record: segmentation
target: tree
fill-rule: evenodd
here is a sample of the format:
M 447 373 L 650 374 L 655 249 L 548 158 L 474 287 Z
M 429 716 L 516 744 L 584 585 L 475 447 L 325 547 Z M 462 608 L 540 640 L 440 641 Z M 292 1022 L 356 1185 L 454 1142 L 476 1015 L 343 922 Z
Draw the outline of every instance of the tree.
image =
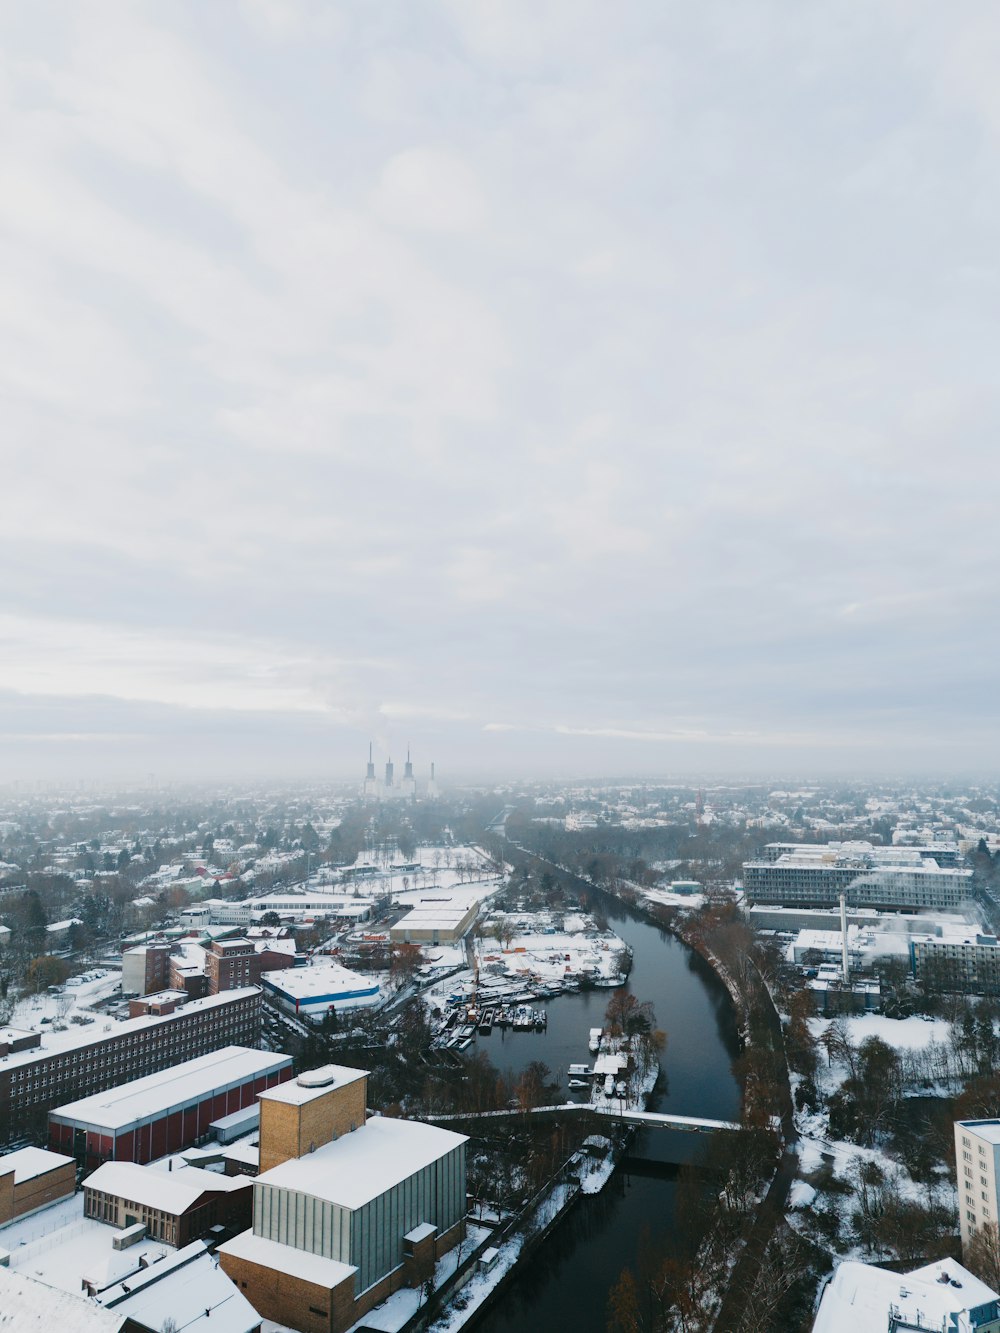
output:
M 1000 1289 L 1000 1228 L 996 1222 L 990 1222 L 982 1225 L 972 1236 L 964 1258 L 966 1267 L 995 1291 Z
M 50 955 L 43 955 L 32 960 L 27 969 L 27 983 L 37 993 L 51 986 L 62 984 L 70 974 L 69 966 L 63 959 Z

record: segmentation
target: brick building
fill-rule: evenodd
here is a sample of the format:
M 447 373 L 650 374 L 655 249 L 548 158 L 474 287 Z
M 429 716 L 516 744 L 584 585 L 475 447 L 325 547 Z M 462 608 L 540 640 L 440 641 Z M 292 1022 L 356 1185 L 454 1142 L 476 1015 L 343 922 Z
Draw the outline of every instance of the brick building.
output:
M 464 1236 L 466 1202 L 465 1137 L 421 1122 L 375 1117 L 365 1121 L 366 1072 L 327 1065 L 261 1095 L 260 1174 L 253 1182 L 253 1227 L 219 1247 L 221 1267 L 263 1317 L 308 1333 L 341 1333 L 403 1285 L 419 1286 L 438 1259 Z
M 84 1190 L 84 1216 L 122 1229 L 140 1222 L 149 1237 L 179 1248 L 200 1237 L 217 1225 L 239 1227 L 248 1224 L 251 1214 L 251 1182 L 247 1177 L 228 1176 L 191 1166 L 184 1166 L 169 1172 L 126 1162 L 107 1162 L 86 1179 Z
M 160 1070 L 229 1045 L 257 1047 L 260 1039 L 261 991 L 249 988 L 191 1002 L 164 1017 L 143 1016 L 117 1023 L 99 1021 L 73 1031 L 47 1033 L 42 1044 L 0 1057 L 0 1143 L 25 1134 L 44 1135 L 48 1113 L 53 1107 Z
M 76 1165 L 71 1157 L 34 1147 L 27 1147 L 0 1157 L 0 1226 L 73 1194 L 75 1190 Z
M 208 993 L 213 995 L 259 983 L 260 970 L 253 944 L 244 937 L 226 940 L 214 940 L 208 949 L 205 958 L 206 972 L 208 979 Z

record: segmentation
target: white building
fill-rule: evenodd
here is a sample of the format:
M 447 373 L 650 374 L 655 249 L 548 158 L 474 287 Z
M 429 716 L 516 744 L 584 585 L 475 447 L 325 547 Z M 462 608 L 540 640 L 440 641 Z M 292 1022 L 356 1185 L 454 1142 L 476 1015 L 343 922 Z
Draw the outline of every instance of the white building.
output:
M 340 1012 L 377 1005 L 382 999 L 380 984 L 375 978 L 354 972 L 331 960 L 324 960 L 311 966 L 263 972 L 260 984 L 275 1003 L 297 1015 L 321 1020 L 331 1009 Z
M 1000 1168 L 1000 1118 L 956 1122 L 954 1126 L 960 1230 L 964 1257 L 968 1257 L 968 1245 L 974 1233 L 987 1224 L 996 1225 L 1000 1219 L 998 1207 L 998 1172 Z
M 999 1295 L 951 1258 L 942 1259 L 902 1275 L 857 1261 L 842 1261 L 825 1290 L 811 1333 L 893 1333 L 897 1330 L 939 1330 L 943 1333 L 1000 1333 Z

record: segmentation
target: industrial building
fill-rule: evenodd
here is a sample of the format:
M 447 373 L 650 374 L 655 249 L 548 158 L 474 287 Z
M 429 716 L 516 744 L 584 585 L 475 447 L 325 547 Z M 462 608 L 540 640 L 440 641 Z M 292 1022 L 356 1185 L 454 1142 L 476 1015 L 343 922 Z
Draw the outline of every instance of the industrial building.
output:
M 263 973 L 261 983 L 270 1001 L 298 1016 L 320 1019 L 332 1010 L 338 1012 L 377 1005 L 381 1000 L 381 989 L 377 980 L 350 970 L 331 960 L 325 960 L 310 966 Z
M 150 1329 L 158 1333 L 163 1327 L 164 1312 L 169 1311 L 177 1328 L 185 1333 L 259 1333 L 262 1322 L 259 1315 L 217 1265 L 204 1241 L 197 1240 L 95 1295 L 95 1299 L 101 1308 L 127 1318 L 126 1330 Z
M 145 1163 L 190 1146 L 210 1132 L 212 1122 L 255 1105 L 259 1093 L 292 1077 L 292 1057 L 233 1045 L 59 1107 L 49 1114 L 49 1138 L 52 1149 L 70 1154 L 89 1169 L 108 1161 Z
M 51 1108 L 132 1079 L 139 1078 L 228 1045 L 259 1046 L 261 1019 L 261 990 L 249 988 L 189 1002 L 166 1016 L 145 1015 L 122 1022 L 99 1021 L 67 1031 L 30 1034 L 32 1046 L 0 1056 L 0 1142 L 42 1128 Z
M 26 1147 L 0 1157 L 0 1226 L 36 1211 L 73 1194 L 75 1190 L 76 1164 L 71 1157 L 35 1147 Z
M 463 1237 L 466 1204 L 465 1137 L 418 1122 L 377 1117 L 365 1121 L 366 1072 L 329 1065 L 261 1095 L 260 1174 L 253 1183 L 253 1228 L 219 1247 L 221 1266 L 264 1317 L 308 1333 L 341 1333 L 402 1285 L 419 1286 L 438 1259 Z
M 463 938 L 478 918 L 479 904 L 477 900 L 460 902 L 449 896 L 439 894 L 421 898 L 417 904 L 390 929 L 390 940 L 395 943 L 441 944 L 457 942 Z
M 192 1166 L 182 1166 L 173 1171 L 152 1169 L 135 1163 L 108 1161 L 86 1178 L 84 1189 L 84 1216 L 123 1230 L 138 1225 L 145 1226 L 145 1236 L 176 1247 L 184 1246 L 219 1225 L 239 1228 L 248 1224 L 251 1214 L 251 1181 L 245 1176 L 230 1176 Z
M 958 908 L 972 896 L 972 870 L 958 866 L 939 848 L 874 847 L 866 842 L 817 844 L 770 844 L 759 857 L 743 864 L 743 888 L 748 902 L 820 907 L 836 905 L 840 894 L 845 893 L 848 906 L 894 909 Z M 950 864 L 942 864 L 938 857 L 943 855 Z

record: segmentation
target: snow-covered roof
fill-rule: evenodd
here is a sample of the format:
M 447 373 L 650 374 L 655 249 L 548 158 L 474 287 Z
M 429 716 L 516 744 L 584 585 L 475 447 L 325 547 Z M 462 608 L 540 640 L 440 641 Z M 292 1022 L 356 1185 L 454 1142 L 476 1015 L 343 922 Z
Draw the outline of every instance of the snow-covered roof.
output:
M 358 1209 L 425 1167 L 445 1156 L 467 1141 L 465 1136 L 424 1123 L 375 1116 L 358 1129 L 320 1147 L 303 1158 L 290 1159 L 257 1176 L 257 1184 L 266 1184 L 325 1199 L 347 1209 Z
M 72 1157 L 35 1147 L 25 1147 L 0 1157 L 0 1176 L 6 1175 L 13 1169 L 15 1186 L 51 1171 L 75 1163 Z
M 58 1290 L 0 1267 L 0 1330 L 8 1330 L 12 1333 L 29 1333 L 32 1329 L 40 1333 L 50 1333 L 54 1330 L 70 1330 L 74 1333 L 114 1333 L 122 1328 L 125 1320 L 123 1315 L 100 1309 L 85 1298 Z
M 86 1187 L 175 1215 L 183 1214 L 207 1191 L 229 1192 L 233 1188 L 242 1188 L 249 1184 L 248 1177 L 231 1177 L 190 1166 L 167 1172 L 129 1162 L 106 1162 L 87 1178 Z
M 368 1076 L 368 1071 L 332 1064 L 302 1073 L 297 1078 L 260 1093 L 258 1098 L 291 1104 L 300 1105 L 326 1094 L 335 1088 L 343 1087 Z
M 51 1114 L 58 1123 L 73 1122 L 102 1129 L 119 1130 L 194 1103 L 251 1079 L 291 1068 L 291 1057 L 235 1046 L 229 1046 L 164 1070 L 55 1108 Z
M 168 1314 L 185 1333 L 204 1328 L 205 1333 L 250 1333 L 260 1327 L 260 1316 L 219 1266 L 202 1241 L 196 1241 L 101 1293 L 99 1299 L 102 1306 L 152 1328 L 159 1327 Z
M 168 1024 L 191 1014 L 223 1006 L 259 992 L 256 986 L 227 991 L 200 999 L 190 1001 L 168 1016 L 141 1015 L 133 1019 L 118 1021 L 105 1017 L 84 1028 L 71 1028 L 61 1032 L 47 1028 L 43 1031 L 40 1046 L 0 1057 L 0 1068 L 5 1070 L 28 1064 L 52 1054 L 93 1045 L 113 1037 L 119 1037 L 162 1024 Z
M 262 972 L 262 981 L 267 987 L 294 1000 L 351 998 L 377 996 L 379 992 L 379 983 L 371 977 L 354 972 L 333 961 L 325 961 L 312 966 L 280 969 Z
M 357 1271 L 356 1267 L 267 1239 L 248 1230 L 220 1246 L 219 1252 L 279 1271 L 301 1280 L 331 1289 L 353 1276 Z
M 949 1316 L 959 1315 L 998 1298 L 996 1294 L 955 1261 L 946 1259 L 938 1261 L 907 1274 L 900 1274 L 856 1261 L 846 1261 L 840 1264 L 824 1293 L 811 1333 L 844 1333 L 845 1328 L 854 1333 L 885 1333 L 891 1306 L 896 1308 L 898 1319 L 911 1321 L 915 1328 L 918 1311 L 926 1328 L 950 1327 Z
M 958 1122 L 960 1126 L 970 1130 L 980 1138 L 992 1145 L 1000 1145 L 1000 1119 L 990 1118 L 992 1119 L 970 1120 Z M 0 1169 L 2 1169 L 2 1159 L 0 1159 Z

